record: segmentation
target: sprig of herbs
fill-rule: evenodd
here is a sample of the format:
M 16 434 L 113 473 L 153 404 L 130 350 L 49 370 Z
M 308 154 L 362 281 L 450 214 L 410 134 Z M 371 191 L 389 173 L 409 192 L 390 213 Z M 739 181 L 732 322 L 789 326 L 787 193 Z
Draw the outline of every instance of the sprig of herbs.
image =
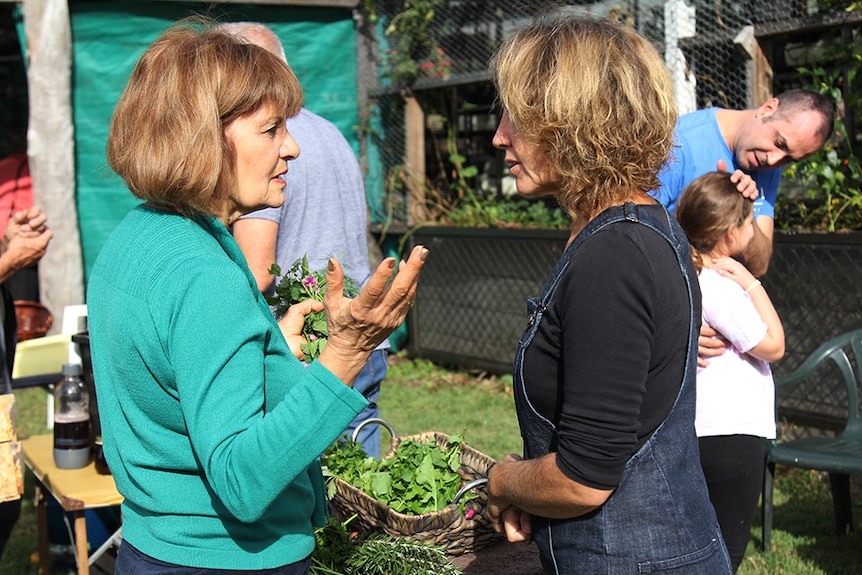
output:
M 324 527 L 315 530 L 316 547 L 312 555 L 311 575 L 460 575 L 460 571 L 451 564 L 444 549 L 438 546 L 382 534 L 349 534 L 346 527 L 353 517 L 342 523 L 330 517 Z
M 307 255 L 303 257 L 294 262 L 291 268 L 282 275 L 281 268 L 274 262 L 268 271 L 270 274 L 281 278 L 275 285 L 273 296 L 268 296 L 267 301 L 274 309 L 276 318 L 281 318 L 291 305 L 310 299 L 323 301 L 326 290 L 326 270 L 315 271 L 309 270 Z M 301 349 L 305 355 L 305 362 L 309 363 L 319 356 L 325 347 L 329 335 L 325 311 L 311 312 L 306 316 L 302 333 L 307 343 L 301 344 Z M 355 297 L 359 291 L 351 277 L 344 276 L 344 294 L 348 297 Z

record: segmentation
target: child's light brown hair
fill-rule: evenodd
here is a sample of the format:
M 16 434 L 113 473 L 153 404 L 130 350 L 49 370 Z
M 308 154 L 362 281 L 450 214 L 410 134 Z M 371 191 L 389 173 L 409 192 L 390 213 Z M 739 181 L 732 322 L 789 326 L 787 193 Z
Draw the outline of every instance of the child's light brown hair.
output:
M 675 214 L 690 243 L 694 263 L 699 273 L 703 266 L 701 254 L 711 251 L 727 231 L 744 223 L 753 210 L 753 202 L 737 191 L 736 184 L 730 181 L 731 173 L 715 171 L 705 174 L 690 182 L 680 196 L 677 205 Z

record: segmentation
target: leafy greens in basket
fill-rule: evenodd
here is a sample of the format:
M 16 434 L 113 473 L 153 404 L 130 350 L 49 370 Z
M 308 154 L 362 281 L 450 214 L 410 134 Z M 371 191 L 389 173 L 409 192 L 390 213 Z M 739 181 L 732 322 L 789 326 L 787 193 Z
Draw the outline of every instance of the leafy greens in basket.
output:
M 461 485 L 461 478 L 459 474 L 461 446 L 463 442 L 463 434 L 450 437 L 448 449 L 442 449 L 433 438 L 424 443 L 408 438 L 401 441 L 392 456 L 379 460 L 365 455 L 359 444 L 352 440 L 339 440 L 328 449 L 323 460 L 325 474 L 331 477 L 338 477 L 400 513 L 417 515 L 442 509 L 452 502 Z M 460 500 L 459 505 L 477 496 L 467 492 Z M 330 484 L 330 498 L 334 493 L 335 486 Z

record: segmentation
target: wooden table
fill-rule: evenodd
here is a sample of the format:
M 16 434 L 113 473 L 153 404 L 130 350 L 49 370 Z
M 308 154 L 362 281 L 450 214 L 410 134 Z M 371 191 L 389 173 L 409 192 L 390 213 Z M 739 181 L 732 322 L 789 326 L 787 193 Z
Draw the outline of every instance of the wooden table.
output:
M 98 474 L 92 461 L 84 468 L 72 470 L 57 469 L 53 459 L 53 434 L 31 436 L 21 441 L 25 464 L 32 472 L 36 479 L 37 518 L 38 522 L 40 575 L 50 574 L 50 562 L 47 527 L 47 503 L 46 492 L 59 502 L 63 509 L 74 514 L 76 555 L 79 575 L 89 575 L 89 560 L 85 512 L 88 509 L 119 505 L 124 500 L 117 490 L 112 476 Z

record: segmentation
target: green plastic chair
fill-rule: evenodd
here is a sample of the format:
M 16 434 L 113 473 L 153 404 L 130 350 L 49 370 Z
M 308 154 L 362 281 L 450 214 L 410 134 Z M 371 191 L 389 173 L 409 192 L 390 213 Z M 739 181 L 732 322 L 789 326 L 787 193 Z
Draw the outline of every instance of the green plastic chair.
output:
M 809 377 L 828 361 L 833 361 L 846 385 L 848 401 L 848 420 L 842 433 L 836 437 L 814 437 L 789 441 L 771 440 L 767 442 L 763 486 L 762 519 L 763 548 L 764 552 L 770 551 L 773 510 L 773 483 L 776 464 L 829 472 L 837 534 L 842 535 L 853 531 L 852 505 L 850 493 L 850 474 L 862 474 L 862 417 L 860 417 L 859 388 L 862 384 L 860 365 L 862 358 L 862 328 L 846 333 L 824 343 L 808 356 L 798 368 L 775 382 L 776 391 L 800 383 Z

